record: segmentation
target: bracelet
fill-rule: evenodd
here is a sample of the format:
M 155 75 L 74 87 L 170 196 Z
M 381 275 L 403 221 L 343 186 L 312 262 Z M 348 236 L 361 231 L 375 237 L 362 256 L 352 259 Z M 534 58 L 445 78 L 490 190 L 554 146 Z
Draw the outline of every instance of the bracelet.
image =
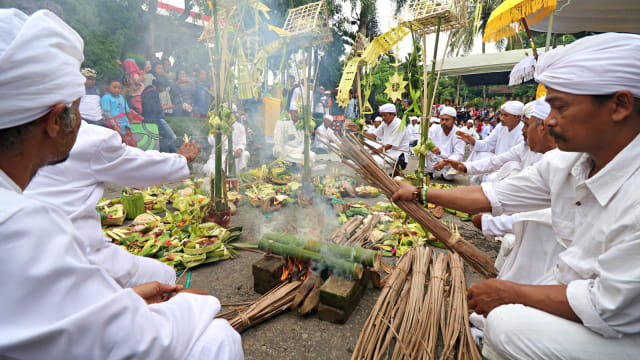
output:
M 422 187 L 422 202 L 423 206 L 427 207 L 427 201 L 426 196 L 427 190 L 427 186 L 423 186 L 425 187 Z
M 422 187 L 417 187 L 415 191 L 413 192 L 412 196 L 412 200 L 417 203 L 421 203 L 421 195 Z

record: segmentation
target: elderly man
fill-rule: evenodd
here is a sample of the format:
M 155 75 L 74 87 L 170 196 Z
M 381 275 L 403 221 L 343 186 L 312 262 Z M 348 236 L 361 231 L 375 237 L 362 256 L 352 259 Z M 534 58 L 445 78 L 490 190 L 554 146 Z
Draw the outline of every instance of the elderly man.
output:
M 187 293 L 179 286 L 154 282 L 127 289 L 121 287 L 101 269 L 87 260 L 80 237 L 65 214 L 56 208 L 21 194 L 40 167 L 65 161 L 74 144 L 81 121 L 78 110 L 79 99 L 84 93 L 84 78 L 79 71 L 82 55 L 83 41 L 75 31 L 49 11 L 38 11 L 29 17 L 15 9 L 0 9 L 0 90 L 3 112 L 0 122 L 0 250 L 7 255 L 1 264 L 3 294 L 0 309 L 0 358 L 54 358 L 75 359 L 98 358 L 226 358 L 241 359 L 243 355 L 239 336 L 225 320 L 212 320 L 220 308 L 220 302 L 214 297 Z
M 315 129 L 315 137 L 312 149 L 316 154 L 327 154 L 329 151 L 328 144 L 337 140 L 336 136 L 331 128 L 331 123 L 333 120 L 332 116 L 327 114 L 328 115 L 324 115 L 323 123 Z
M 523 113 L 524 104 L 518 101 L 509 101 L 502 106 L 500 115 L 501 123 L 497 125 L 485 139 L 481 140 L 477 140 L 471 136 L 465 133 L 458 134 L 460 138 L 471 145 L 471 150 L 476 151 L 493 151 L 497 156 L 508 151 L 514 146 L 523 141 L 522 130 L 523 124 L 521 120 Z M 485 175 L 483 181 L 492 181 L 496 174 L 495 172 Z
M 434 164 L 446 160 L 461 161 L 464 155 L 465 145 L 463 141 L 456 137 L 456 133 L 458 129 L 455 125 L 457 114 L 454 108 L 447 106 L 441 106 L 440 115 L 440 126 L 432 126 L 429 130 L 429 137 L 434 143 L 437 146 L 431 150 L 429 154 L 429 162 L 426 170 L 436 176 L 435 171 L 441 171 L 442 177 L 446 180 L 452 180 L 454 175 L 455 171 L 451 172 L 452 168 L 447 165 L 438 169 L 434 169 Z
M 233 155 L 235 170 L 238 172 L 244 171 L 247 167 L 250 157 L 250 153 L 246 150 L 247 142 L 246 129 L 239 121 L 235 121 L 232 126 L 232 132 L 231 134 L 233 150 L 232 157 Z M 210 134 L 208 137 L 208 141 L 212 146 L 212 150 L 209 159 L 203 168 L 204 172 L 209 176 L 215 173 L 215 151 L 216 147 L 214 134 Z M 222 156 L 226 171 L 228 171 L 228 151 L 229 147 L 228 140 L 228 136 L 223 136 L 222 143 Z
M 379 107 L 379 111 L 383 124 L 376 129 L 373 134 L 368 133 L 364 133 L 365 136 L 374 140 L 380 137 L 382 145 L 373 151 L 376 160 L 380 166 L 384 168 L 389 167 L 389 162 L 394 162 L 394 172 L 396 167 L 402 169 L 406 168 L 409 152 L 409 142 L 410 134 L 404 129 L 400 130 L 401 121 L 396 116 L 396 109 L 394 104 L 386 104 Z M 357 127 L 354 123 L 354 131 L 358 131 Z
M 495 213 L 527 211 L 551 206 L 553 228 L 557 236 L 568 241 L 568 248 L 560 253 L 556 264 L 541 285 L 526 285 L 496 279 L 479 282 L 468 292 L 469 306 L 487 317 L 483 354 L 489 358 L 569 358 L 583 355 L 589 358 L 636 358 L 640 336 L 640 271 L 633 261 L 640 252 L 640 226 L 638 221 L 640 150 L 640 68 L 637 63 L 640 52 L 640 35 L 606 33 L 583 38 L 563 48 L 550 51 L 537 63 L 535 79 L 547 87 L 546 101 L 551 105 L 551 112 L 545 123 L 561 151 L 548 156 L 519 174 L 501 182 L 450 190 L 428 190 L 426 196 L 429 202 L 472 213 L 491 210 Z M 410 199 L 416 189 L 405 183 L 392 199 Z

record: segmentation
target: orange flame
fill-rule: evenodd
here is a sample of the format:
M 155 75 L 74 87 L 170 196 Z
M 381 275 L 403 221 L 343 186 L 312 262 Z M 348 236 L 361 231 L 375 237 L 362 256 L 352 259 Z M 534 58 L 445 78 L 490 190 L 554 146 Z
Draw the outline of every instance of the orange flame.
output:
M 280 278 L 283 281 L 289 278 L 293 278 L 297 279 L 302 280 L 306 279 L 309 275 L 309 266 L 306 264 L 300 261 L 296 258 L 291 259 L 290 257 L 287 257 L 287 263 L 283 266 L 282 270 L 282 274 Z

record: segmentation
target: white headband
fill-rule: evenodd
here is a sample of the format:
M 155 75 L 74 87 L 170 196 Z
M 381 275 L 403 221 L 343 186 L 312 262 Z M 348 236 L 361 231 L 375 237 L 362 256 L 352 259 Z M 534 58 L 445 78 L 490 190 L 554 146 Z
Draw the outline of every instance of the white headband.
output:
M 381 106 L 380 105 L 379 112 L 382 113 L 396 113 L 396 109 L 395 105 L 391 104 L 388 103 Z
M 534 107 L 536 102 L 537 101 L 532 101 L 525 104 L 523 111 L 524 116 L 528 118 L 530 118 Z
M 539 119 L 544 120 L 548 117 L 551 110 L 549 103 L 547 103 L 545 99 L 546 97 L 547 96 L 543 96 L 536 100 L 534 108 L 533 108 L 531 116 Z
M 502 105 L 501 109 L 506 112 L 512 115 L 520 116 L 523 115 L 524 105 L 522 102 L 518 101 L 508 101 Z
M 635 98 L 640 98 L 640 67 L 638 63 L 640 56 L 640 34 L 605 33 L 582 38 L 562 48 L 558 48 L 548 52 L 538 60 L 535 70 L 535 80 L 550 88 L 567 93 L 579 95 L 603 95 L 612 94 L 621 90 L 630 90 Z
M 45 114 L 57 103 L 70 103 L 85 94 L 84 84 L 85 78 L 80 72 L 80 66 L 83 60 L 83 40 L 72 28 L 50 11 L 41 9 L 29 17 L 17 9 L 0 9 L 0 108 L 2 112 L 0 119 L 0 129 L 10 128 L 33 121 Z
M 440 110 L 440 116 L 445 115 L 452 116 L 450 117 L 456 118 L 457 116 L 456 110 L 452 107 L 446 106 L 442 106 Z

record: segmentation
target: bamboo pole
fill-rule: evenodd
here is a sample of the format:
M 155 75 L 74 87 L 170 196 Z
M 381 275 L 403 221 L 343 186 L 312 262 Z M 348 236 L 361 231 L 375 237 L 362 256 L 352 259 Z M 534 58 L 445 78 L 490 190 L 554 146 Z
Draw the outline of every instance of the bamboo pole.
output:
M 311 179 L 310 156 L 310 135 L 309 126 L 310 121 L 308 108 L 310 104 L 308 83 L 309 77 L 307 71 L 312 67 L 307 65 L 306 54 L 307 48 L 302 48 L 302 62 L 303 70 L 302 68 L 303 78 L 303 92 L 302 96 L 303 104 L 302 108 L 303 112 L 302 121 L 303 119 L 304 139 L 304 148 L 303 181 L 305 184 L 309 184 Z M 311 55 L 309 59 L 311 62 Z
M 311 261 L 325 265 L 329 269 L 342 276 L 349 277 L 356 279 L 361 279 L 364 271 L 362 264 L 339 259 L 334 257 L 295 247 L 282 244 L 266 238 L 262 238 L 259 243 L 259 248 L 265 252 L 269 251 L 278 255 L 287 256 L 306 262 Z

